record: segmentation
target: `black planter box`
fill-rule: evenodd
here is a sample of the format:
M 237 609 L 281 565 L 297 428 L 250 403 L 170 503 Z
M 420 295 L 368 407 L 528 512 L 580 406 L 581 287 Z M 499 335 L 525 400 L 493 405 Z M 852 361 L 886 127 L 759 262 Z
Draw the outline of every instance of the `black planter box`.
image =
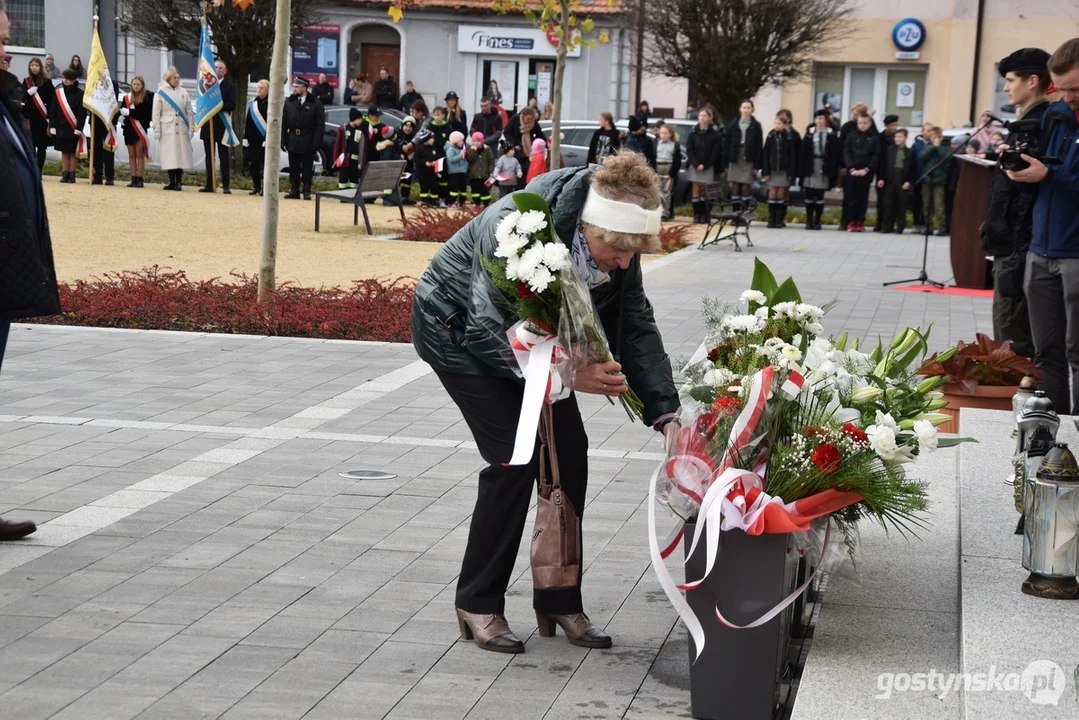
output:
M 784 534 L 748 535 L 740 530 L 721 532 L 719 551 L 711 575 L 697 588 L 686 593 L 687 601 L 704 628 L 706 648 L 695 662 L 696 649 L 691 638 L 689 645 L 691 698 L 693 717 L 708 720 L 771 720 L 781 700 L 781 684 L 789 682 L 788 649 L 792 627 L 793 605 L 764 625 L 744 630 L 725 628 L 715 617 L 716 602 L 727 621 L 741 626 L 755 620 L 776 605 L 797 587 L 798 553 L 788 551 L 789 536 Z M 705 540 L 703 536 L 694 555 L 685 565 L 687 580 L 703 576 L 706 561 Z M 695 522 L 685 524 L 685 552 L 689 550 L 696 528 Z

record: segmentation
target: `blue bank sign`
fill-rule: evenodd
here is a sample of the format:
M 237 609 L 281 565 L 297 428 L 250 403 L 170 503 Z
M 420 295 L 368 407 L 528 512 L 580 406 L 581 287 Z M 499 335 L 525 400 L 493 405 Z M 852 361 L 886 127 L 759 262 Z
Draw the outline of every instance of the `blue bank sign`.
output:
M 458 27 L 458 52 L 503 55 L 521 55 L 533 57 L 555 57 L 556 48 L 548 39 L 543 31 L 529 27 L 462 26 Z M 569 57 L 579 57 L 581 50 L 577 47 L 568 51 Z
M 902 52 L 913 52 L 918 50 L 924 42 L 926 37 L 926 30 L 924 26 L 918 19 L 908 18 L 899 21 L 893 28 L 892 36 L 893 42 L 898 50 Z

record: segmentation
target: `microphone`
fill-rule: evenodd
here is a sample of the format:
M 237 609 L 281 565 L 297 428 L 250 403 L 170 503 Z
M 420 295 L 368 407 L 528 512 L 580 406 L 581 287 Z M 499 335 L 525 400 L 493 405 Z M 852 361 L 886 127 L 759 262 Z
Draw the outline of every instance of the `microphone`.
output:
M 984 113 L 989 119 L 990 123 L 995 123 L 1007 127 L 1009 122 L 996 116 L 989 113 Z

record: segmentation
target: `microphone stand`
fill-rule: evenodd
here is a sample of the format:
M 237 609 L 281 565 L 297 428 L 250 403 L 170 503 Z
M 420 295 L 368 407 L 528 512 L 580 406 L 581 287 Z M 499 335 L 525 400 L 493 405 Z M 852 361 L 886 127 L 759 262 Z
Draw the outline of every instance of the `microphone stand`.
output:
M 927 273 L 927 266 L 928 244 L 931 231 L 930 217 L 923 217 L 924 222 L 924 237 L 922 266 L 919 275 L 915 278 L 882 283 L 884 287 L 912 283 L 916 281 L 943 289 L 946 284 L 930 279 Z M 969 134 L 962 144 L 951 149 L 947 156 L 923 172 L 920 178 L 916 181 L 915 186 L 920 191 L 921 185 L 927 177 L 939 167 L 949 162 L 956 154 L 964 149 L 975 135 L 992 124 L 995 118 L 990 118 L 981 126 Z M 927 208 L 923 207 L 923 216 L 927 212 Z

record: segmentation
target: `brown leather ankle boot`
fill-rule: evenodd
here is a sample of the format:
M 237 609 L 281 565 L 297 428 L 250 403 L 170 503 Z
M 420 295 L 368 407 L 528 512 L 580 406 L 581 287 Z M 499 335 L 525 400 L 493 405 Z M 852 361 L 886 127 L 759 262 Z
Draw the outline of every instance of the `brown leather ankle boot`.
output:
M 523 643 L 510 629 L 504 615 L 498 614 L 475 614 L 466 612 L 458 608 L 456 611 L 462 639 L 473 640 L 480 648 L 494 652 L 507 653 L 519 653 L 524 652 L 525 648 Z
M 593 625 L 584 613 L 562 615 L 548 614 L 537 610 L 536 615 L 539 628 L 539 634 L 543 637 L 555 637 L 555 626 L 561 626 L 570 644 L 583 647 L 594 648 L 610 648 L 612 644 L 612 638 Z

